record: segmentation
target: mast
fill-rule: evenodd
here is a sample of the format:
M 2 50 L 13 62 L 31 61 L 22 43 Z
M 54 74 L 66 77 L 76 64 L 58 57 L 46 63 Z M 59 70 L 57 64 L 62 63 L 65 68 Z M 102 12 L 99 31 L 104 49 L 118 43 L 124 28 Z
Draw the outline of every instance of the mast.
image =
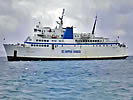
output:
M 92 31 L 93 36 L 94 35 L 96 24 L 97 20 L 97 16 L 96 16 L 93 28 Z
M 63 16 L 59 17 L 60 22 L 57 21 L 57 24 L 59 24 L 59 29 L 62 29 L 63 25 L 63 20 L 65 9 L 63 9 L 62 15 Z

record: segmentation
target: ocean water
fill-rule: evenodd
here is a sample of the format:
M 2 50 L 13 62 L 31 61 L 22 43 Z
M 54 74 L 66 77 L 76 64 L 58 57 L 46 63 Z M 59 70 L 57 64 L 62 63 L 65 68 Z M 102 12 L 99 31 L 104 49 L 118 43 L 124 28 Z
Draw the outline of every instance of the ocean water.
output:
M 9 62 L 2 58 L 0 58 L 0 100 L 133 100 L 133 57 L 128 57 L 127 59 L 121 60 L 96 60 L 74 61 L 19 61 Z

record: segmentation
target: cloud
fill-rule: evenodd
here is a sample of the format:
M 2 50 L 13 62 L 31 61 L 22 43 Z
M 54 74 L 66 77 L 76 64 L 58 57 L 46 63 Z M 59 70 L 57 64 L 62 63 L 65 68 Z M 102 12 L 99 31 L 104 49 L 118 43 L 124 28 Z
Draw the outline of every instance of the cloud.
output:
M 2 39 L 5 35 L 8 40 L 8 42 L 18 42 L 16 41 L 22 42 L 28 35 L 32 35 L 32 27 L 40 21 L 41 21 L 43 25 L 48 26 L 54 27 L 57 25 L 56 22 L 58 18 L 62 12 L 62 9 L 65 8 L 64 26 L 73 26 L 77 28 L 73 29 L 76 31 L 74 32 L 91 32 L 95 16 L 98 15 L 98 20 L 96 30 L 96 35 L 101 36 L 101 35 L 109 37 L 113 37 L 117 32 L 121 36 L 123 40 L 126 40 L 129 46 L 133 49 L 133 48 L 130 44 L 129 41 L 131 42 L 133 37 L 132 30 L 133 22 L 132 24 L 133 12 L 132 13 L 133 5 L 133 1 L 131 0 L 101 0 L 103 1 L 97 0 L 46 0 L 1 0 L 0 7 L 0 34 L 1 38 L 0 42 L 2 43 Z
M 8 15 L 4 16 L 0 16 L 0 23 L 1 31 L 4 31 L 3 32 L 7 30 L 10 31 L 15 31 L 17 26 L 18 26 L 18 23 L 16 19 L 10 16 L 6 16 Z M 4 30 L 2 30 L 2 29 L 3 29 Z

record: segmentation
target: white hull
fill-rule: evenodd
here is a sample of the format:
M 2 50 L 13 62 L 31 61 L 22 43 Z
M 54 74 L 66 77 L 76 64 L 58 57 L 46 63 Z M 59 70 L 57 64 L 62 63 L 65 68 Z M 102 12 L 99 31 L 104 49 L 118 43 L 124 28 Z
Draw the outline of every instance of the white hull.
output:
M 62 45 L 59 45 L 53 49 L 52 50 L 52 45 L 49 45 L 49 47 L 26 47 L 18 45 L 14 45 L 4 44 L 5 49 L 7 54 L 8 60 L 17 60 L 18 57 L 18 60 L 25 60 L 27 58 L 28 58 L 27 60 L 48 60 L 53 59 L 51 60 L 57 59 L 61 60 L 66 59 L 105 59 L 122 58 L 127 58 L 126 47 L 112 46 L 110 45 L 106 47 L 104 46 L 94 46 L 93 48 L 93 45 L 64 45 L 62 48 Z

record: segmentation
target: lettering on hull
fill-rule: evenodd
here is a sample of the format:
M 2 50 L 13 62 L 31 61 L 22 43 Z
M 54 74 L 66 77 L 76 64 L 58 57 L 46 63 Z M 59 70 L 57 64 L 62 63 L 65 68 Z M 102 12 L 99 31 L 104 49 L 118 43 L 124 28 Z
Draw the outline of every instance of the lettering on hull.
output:
M 81 53 L 81 50 L 61 50 L 61 53 Z

